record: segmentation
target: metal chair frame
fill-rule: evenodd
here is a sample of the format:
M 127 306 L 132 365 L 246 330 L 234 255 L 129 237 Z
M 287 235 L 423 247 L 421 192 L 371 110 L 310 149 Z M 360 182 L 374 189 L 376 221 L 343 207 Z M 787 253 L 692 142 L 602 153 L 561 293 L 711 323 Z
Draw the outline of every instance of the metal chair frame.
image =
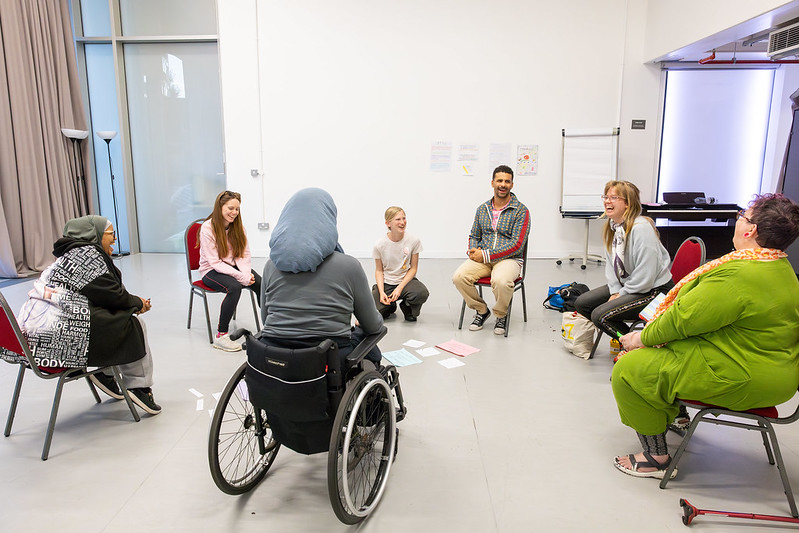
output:
M 523 263 L 521 275 L 514 281 L 514 285 L 513 294 L 509 302 L 504 337 L 508 337 L 513 301 L 513 296 L 517 291 L 521 290 L 524 322 L 527 322 L 526 291 L 524 283 L 526 275 L 527 261 L 527 242 L 525 242 L 522 253 Z M 481 298 L 483 297 L 483 287 L 491 287 L 491 276 L 479 278 L 474 284 L 477 288 Z M 463 300 L 458 326 L 458 330 L 462 329 L 466 306 L 465 300 Z
M 89 371 L 86 367 L 78 368 L 68 368 L 52 373 L 45 372 L 38 367 L 28 344 L 20 329 L 15 317 L 2 293 L 0 293 L 0 346 L 8 351 L 24 358 L 25 362 L 19 362 L 19 369 L 4 432 L 5 438 L 10 435 L 17 407 L 26 370 L 31 370 L 37 377 L 48 380 L 57 379 L 56 387 L 41 457 L 43 461 L 48 459 L 63 388 L 66 383 L 85 378 L 97 404 L 101 402 L 100 396 L 88 376 L 110 369 L 136 422 L 140 422 L 140 417 L 131 399 L 117 366 L 104 366 Z
M 205 314 L 209 343 L 213 344 L 213 336 L 207 297 L 207 293 L 221 293 L 207 286 L 201 279 L 195 281 L 192 276 L 192 272 L 199 269 L 199 251 L 194 251 L 195 242 L 199 230 L 199 226 L 206 220 L 201 218 L 194 221 L 188 226 L 184 234 L 185 253 L 187 268 L 187 273 L 190 289 L 187 325 L 187 329 L 191 328 L 192 313 L 194 296 L 198 296 L 202 298 Z M 259 320 L 257 303 L 255 294 L 252 290 L 247 290 L 251 297 L 252 306 L 256 325 L 260 330 L 261 325 Z M 235 320 L 236 312 L 233 317 Z
M 721 407 L 688 400 L 680 400 L 681 404 L 698 410 L 660 483 L 660 488 L 664 489 L 677 466 L 698 425 L 702 422 L 756 431 L 760 432 L 766 452 L 769 464 L 777 466 L 783 485 L 784 490 L 793 518 L 799 518 L 799 513 L 787 474 L 778 443 L 776 433 L 773 426 L 777 424 L 783 425 L 792 423 L 799 419 L 799 404 L 789 416 L 779 417 L 776 407 L 761 408 L 744 411 L 736 411 Z M 717 418 L 722 415 L 739 419 L 732 420 Z

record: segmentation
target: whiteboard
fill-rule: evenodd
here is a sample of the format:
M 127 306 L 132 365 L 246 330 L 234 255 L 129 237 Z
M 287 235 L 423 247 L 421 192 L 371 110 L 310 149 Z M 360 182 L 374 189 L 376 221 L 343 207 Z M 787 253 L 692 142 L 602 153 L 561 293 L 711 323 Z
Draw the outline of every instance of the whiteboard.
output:
M 564 216 L 570 213 L 603 213 L 604 207 L 601 197 L 605 185 L 609 180 L 617 180 L 619 128 L 607 128 L 603 129 L 562 129 L 563 141 L 562 189 L 561 211 Z

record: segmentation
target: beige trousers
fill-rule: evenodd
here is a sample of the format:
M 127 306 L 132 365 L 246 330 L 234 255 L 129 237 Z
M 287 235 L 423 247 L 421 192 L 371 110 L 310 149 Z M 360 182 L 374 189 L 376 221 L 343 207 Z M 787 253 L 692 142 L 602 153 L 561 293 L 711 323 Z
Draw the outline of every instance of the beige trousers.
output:
M 484 264 L 467 259 L 455 272 L 452 279 L 453 283 L 462 296 L 469 308 L 483 314 L 487 311 L 488 307 L 486 303 L 480 296 L 474 284 L 480 278 L 490 276 L 492 289 L 496 302 L 492 310 L 496 318 L 506 317 L 508 307 L 514 292 L 514 282 L 520 275 L 521 267 L 517 259 L 508 259 L 493 263 Z

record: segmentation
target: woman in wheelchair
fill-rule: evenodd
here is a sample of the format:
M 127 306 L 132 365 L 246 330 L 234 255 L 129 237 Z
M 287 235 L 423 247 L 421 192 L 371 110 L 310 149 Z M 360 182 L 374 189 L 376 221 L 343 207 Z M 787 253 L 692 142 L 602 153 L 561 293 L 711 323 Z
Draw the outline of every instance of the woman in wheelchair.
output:
M 398 430 L 395 424 L 406 415 L 397 370 L 392 366 L 380 366 L 381 355 L 376 343 L 387 333 L 373 301 L 365 273 L 357 260 L 344 254 L 337 242 L 336 207 L 330 195 L 321 189 L 304 189 L 295 194 L 283 209 L 270 242 L 270 258 L 263 271 L 262 300 L 263 330 L 256 336 L 247 335 L 247 360 L 233 375 L 221 394 L 211 425 L 208 454 L 212 477 L 221 490 L 232 495 L 247 492 L 263 480 L 281 445 L 303 454 L 328 452 L 328 495 L 336 516 L 347 525 L 361 521 L 375 509 L 381 499 L 397 449 Z M 353 313 L 361 327 L 350 327 Z M 242 334 L 241 330 L 231 334 L 235 338 Z
M 620 340 L 628 352 L 619 359 L 613 370 L 612 385 L 622 422 L 636 430 L 644 452 L 616 457 L 614 466 L 630 476 L 662 478 L 671 461 L 665 438 L 667 425 L 677 413 L 679 397 L 739 411 L 779 405 L 793 397 L 799 384 L 799 283 L 785 251 L 799 235 L 799 206 L 781 195 L 763 195 L 754 200 L 749 208 L 738 215 L 733 240 L 735 251 L 701 266 L 682 279 L 669 293 L 643 331 L 628 333 Z
M 331 196 L 323 189 L 309 188 L 298 192 L 286 203 L 270 240 L 270 259 L 264 267 L 261 298 L 263 323 L 261 340 L 277 346 L 294 347 L 314 346 L 326 339 L 335 340 L 342 358 L 349 354 L 365 336 L 379 332 L 384 323 L 374 304 L 366 275 L 357 259 L 344 254 L 338 242 L 337 221 L 337 209 Z M 376 345 L 366 356 L 378 368 L 382 357 Z M 359 325 L 353 328 L 351 322 L 353 313 Z
M 62 237 L 55 242 L 53 251 L 56 261 L 46 269 L 35 283 L 19 315 L 20 326 L 31 347 L 40 367 L 73 367 L 118 365 L 133 402 L 153 416 L 161 412 L 161 407 L 155 403 L 151 389 L 153 365 L 143 322 L 136 316 L 151 309 L 150 300 L 128 293 L 121 281 L 121 273 L 110 260 L 115 238 L 114 228 L 105 217 L 90 215 L 67 221 Z M 124 398 L 113 376 L 97 372 L 89 377 L 97 388 L 115 399 Z

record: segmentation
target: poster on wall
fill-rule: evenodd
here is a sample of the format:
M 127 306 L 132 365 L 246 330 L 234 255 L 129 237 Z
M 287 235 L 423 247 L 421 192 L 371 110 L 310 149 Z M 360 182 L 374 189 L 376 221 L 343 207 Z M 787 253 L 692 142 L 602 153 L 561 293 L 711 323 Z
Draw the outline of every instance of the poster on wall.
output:
M 538 165 L 538 145 L 517 145 L 517 153 L 516 176 L 528 176 L 537 175 Z
M 465 176 L 472 176 L 475 172 L 475 166 L 479 158 L 479 145 L 472 143 L 458 144 L 457 159 L 457 163 L 460 173 Z
M 448 141 L 437 141 L 431 145 L 430 168 L 431 172 L 448 172 L 451 170 L 452 148 L 452 143 Z
M 489 145 L 489 166 L 492 172 L 498 165 L 510 165 L 512 161 L 511 154 L 511 145 L 508 143 L 493 143 Z

